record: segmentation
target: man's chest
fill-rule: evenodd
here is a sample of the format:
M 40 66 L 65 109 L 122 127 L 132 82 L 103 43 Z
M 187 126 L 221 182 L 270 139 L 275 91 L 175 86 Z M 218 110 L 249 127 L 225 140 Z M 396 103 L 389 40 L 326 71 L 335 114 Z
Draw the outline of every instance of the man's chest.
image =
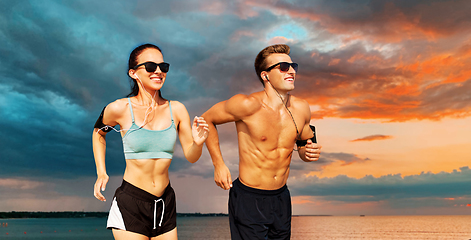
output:
M 302 118 L 292 111 L 290 115 L 286 109 L 282 109 L 279 111 L 275 111 L 271 109 L 263 109 L 243 120 L 242 123 L 250 136 L 255 141 L 260 141 L 280 145 L 292 145 L 296 139 L 297 135 L 301 131 L 303 124 Z

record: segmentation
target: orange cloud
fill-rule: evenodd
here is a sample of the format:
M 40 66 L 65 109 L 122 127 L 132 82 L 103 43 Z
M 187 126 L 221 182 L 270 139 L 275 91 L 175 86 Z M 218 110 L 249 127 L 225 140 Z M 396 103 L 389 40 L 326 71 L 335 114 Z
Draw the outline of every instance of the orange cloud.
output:
M 321 119 L 325 117 L 355 118 L 366 119 L 381 119 L 385 121 L 407 121 L 415 119 L 420 120 L 424 119 L 439 120 L 446 117 L 461 118 L 471 116 L 471 98 L 469 94 L 471 90 L 471 68 L 466 67 L 471 64 L 471 42 L 446 53 L 418 52 L 414 59 L 406 59 L 403 55 L 387 58 L 374 52 L 367 52 L 360 48 L 353 47 L 335 51 L 331 53 L 308 52 L 312 66 L 303 67 L 304 75 L 298 75 L 297 94 L 304 98 L 312 105 L 316 106 L 317 111 L 312 113 L 312 118 Z M 319 69 L 313 71 L 309 69 Z
M 401 64 L 396 67 L 396 70 L 404 72 L 408 72 L 414 74 L 416 80 L 434 79 L 442 79 L 441 83 L 450 83 L 463 82 L 471 79 L 471 69 L 468 68 L 471 58 L 471 52 L 467 52 L 463 53 L 459 51 L 452 55 L 448 54 L 443 54 L 435 56 L 431 56 L 429 59 L 425 59 L 422 61 L 417 61 L 410 64 L 403 65 Z
M 269 40 L 269 45 L 280 44 L 286 44 L 293 41 L 292 39 L 289 39 L 285 37 L 281 36 L 276 36 Z
M 356 53 L 356 54 L 350 57 L 347 61 L 347 62 L 352 63 L 359 61 L 368 61 L 370 62 L 377 61 L 375 62 L 382 61 L 382 60 L 379 56 L 373 55 L 369 55 L 362 53 Z
M 330 73 L 332 76 L 344 77 L 344 78 L 348 76 L 344 74 L 334 73 Z
M 368 136 L 365 137 L 361 138 L 360 138 L 353 140 L 351 140 L 351 142 L 366 141 L 367 141 L 384 140 L 393 138 L 392 136 L 386 135 L 372 135 Z
M 421 91 L 419 86 L 415 84 L 405 83 L 400 83 L 396 84 L 393 84 L 390 88 L 386 90 L 386 94 L 392 96 L 396 96 L 403 95 L 408 96 L 415 95 L 415 96 L 419 95 Z
M 342 59 L 333 59 L 329 62 L 328 66 L 337 65 L 340 61 Z

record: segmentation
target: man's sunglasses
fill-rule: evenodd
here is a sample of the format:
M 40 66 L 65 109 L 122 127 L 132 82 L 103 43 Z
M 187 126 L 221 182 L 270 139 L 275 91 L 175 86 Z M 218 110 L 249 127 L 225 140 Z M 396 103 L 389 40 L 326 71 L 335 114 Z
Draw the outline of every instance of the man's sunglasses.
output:
M 156 71 L 156 70 L 158 66 L 163 73 L 167 73 L 169 70 L 169 68 L 170 64 L 168 63 L 163 62 L 161 63 L 150 62 L 147 62 L 136 65 L 133 69 L 135 69 L 134 70 L 143 65 L 144 65 L 147 72 L 152 73 Z
M 280 67 L 280 71 L 284 72 L 289 71 L 290 65 L 297 73 L 298 68 L 298 64 L 297 63 L 279 62 L 267 68 L 265 71 L 269 71 L 273 69 L 279 65 Z

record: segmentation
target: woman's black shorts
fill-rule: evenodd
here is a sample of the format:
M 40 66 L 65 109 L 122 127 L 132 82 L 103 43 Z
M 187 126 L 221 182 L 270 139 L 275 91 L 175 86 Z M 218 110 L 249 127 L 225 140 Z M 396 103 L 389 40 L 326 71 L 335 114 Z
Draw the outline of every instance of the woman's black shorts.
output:
M 175 193 L 169 182 L 164 193 L 160 198 L 123 180 L 122 185 L 116 190 L 110 211 L 107 224 L 107 229 L 119 229 L 138 233 L 150 237 L 155 237 L 170 231 L 176 227 L 176 202 Z

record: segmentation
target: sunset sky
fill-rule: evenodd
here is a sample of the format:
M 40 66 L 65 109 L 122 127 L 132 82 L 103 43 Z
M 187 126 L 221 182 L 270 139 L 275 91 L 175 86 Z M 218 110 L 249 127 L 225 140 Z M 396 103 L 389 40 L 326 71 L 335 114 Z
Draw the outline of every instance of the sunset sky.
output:
M 282 0 L 278 1 L 222 0 L 120 1 L 26 1 L 0 1 L 0 142 L 0 211 L 108 211 L 115 190 L 121 183 L 125 165 L 120 134 L 108 133 L 107 168 L 110 179 L 105 195 L 108 200 L 105 204 L 92 197 L 96 174 L 91 145 L 92 126 L 105 105 L 130 93 L 127 63 L 130 52 L 138 45 L 150 42 L 162 48 L 165 61 L 171 64 L 162 93 L 165 98 L 182 102 L 188 109 L 191 116 L 200 115 L 214 104 L 239 93 L 249 94 L 263 89 L 254 71 L 253 62 L 258 52 L 270 44 L 285 43 L 291 47 L 291 59 L 300 64 L 293 94 L 309 102 L 322 153 L 319 162 L 305 163 L 294 153 L 288 185 L 293 198 L 293 214 L 368 215 L 408 215 L 471 214 L 471 4 L 468 0 L 454 1 L 433 0 L 401 1 Z M 206 147 L 200 160 L 194 164 L 186 162 L 178 140 L 169 177 L 177 195 L 177 212 L 227 212 L 228 192 L 217 187 L 213 179 L 213 167 Z M 238 174 L 238 155 L 235 128 L 232 123 L 218 127 L 223 155 L 234 179 Z

